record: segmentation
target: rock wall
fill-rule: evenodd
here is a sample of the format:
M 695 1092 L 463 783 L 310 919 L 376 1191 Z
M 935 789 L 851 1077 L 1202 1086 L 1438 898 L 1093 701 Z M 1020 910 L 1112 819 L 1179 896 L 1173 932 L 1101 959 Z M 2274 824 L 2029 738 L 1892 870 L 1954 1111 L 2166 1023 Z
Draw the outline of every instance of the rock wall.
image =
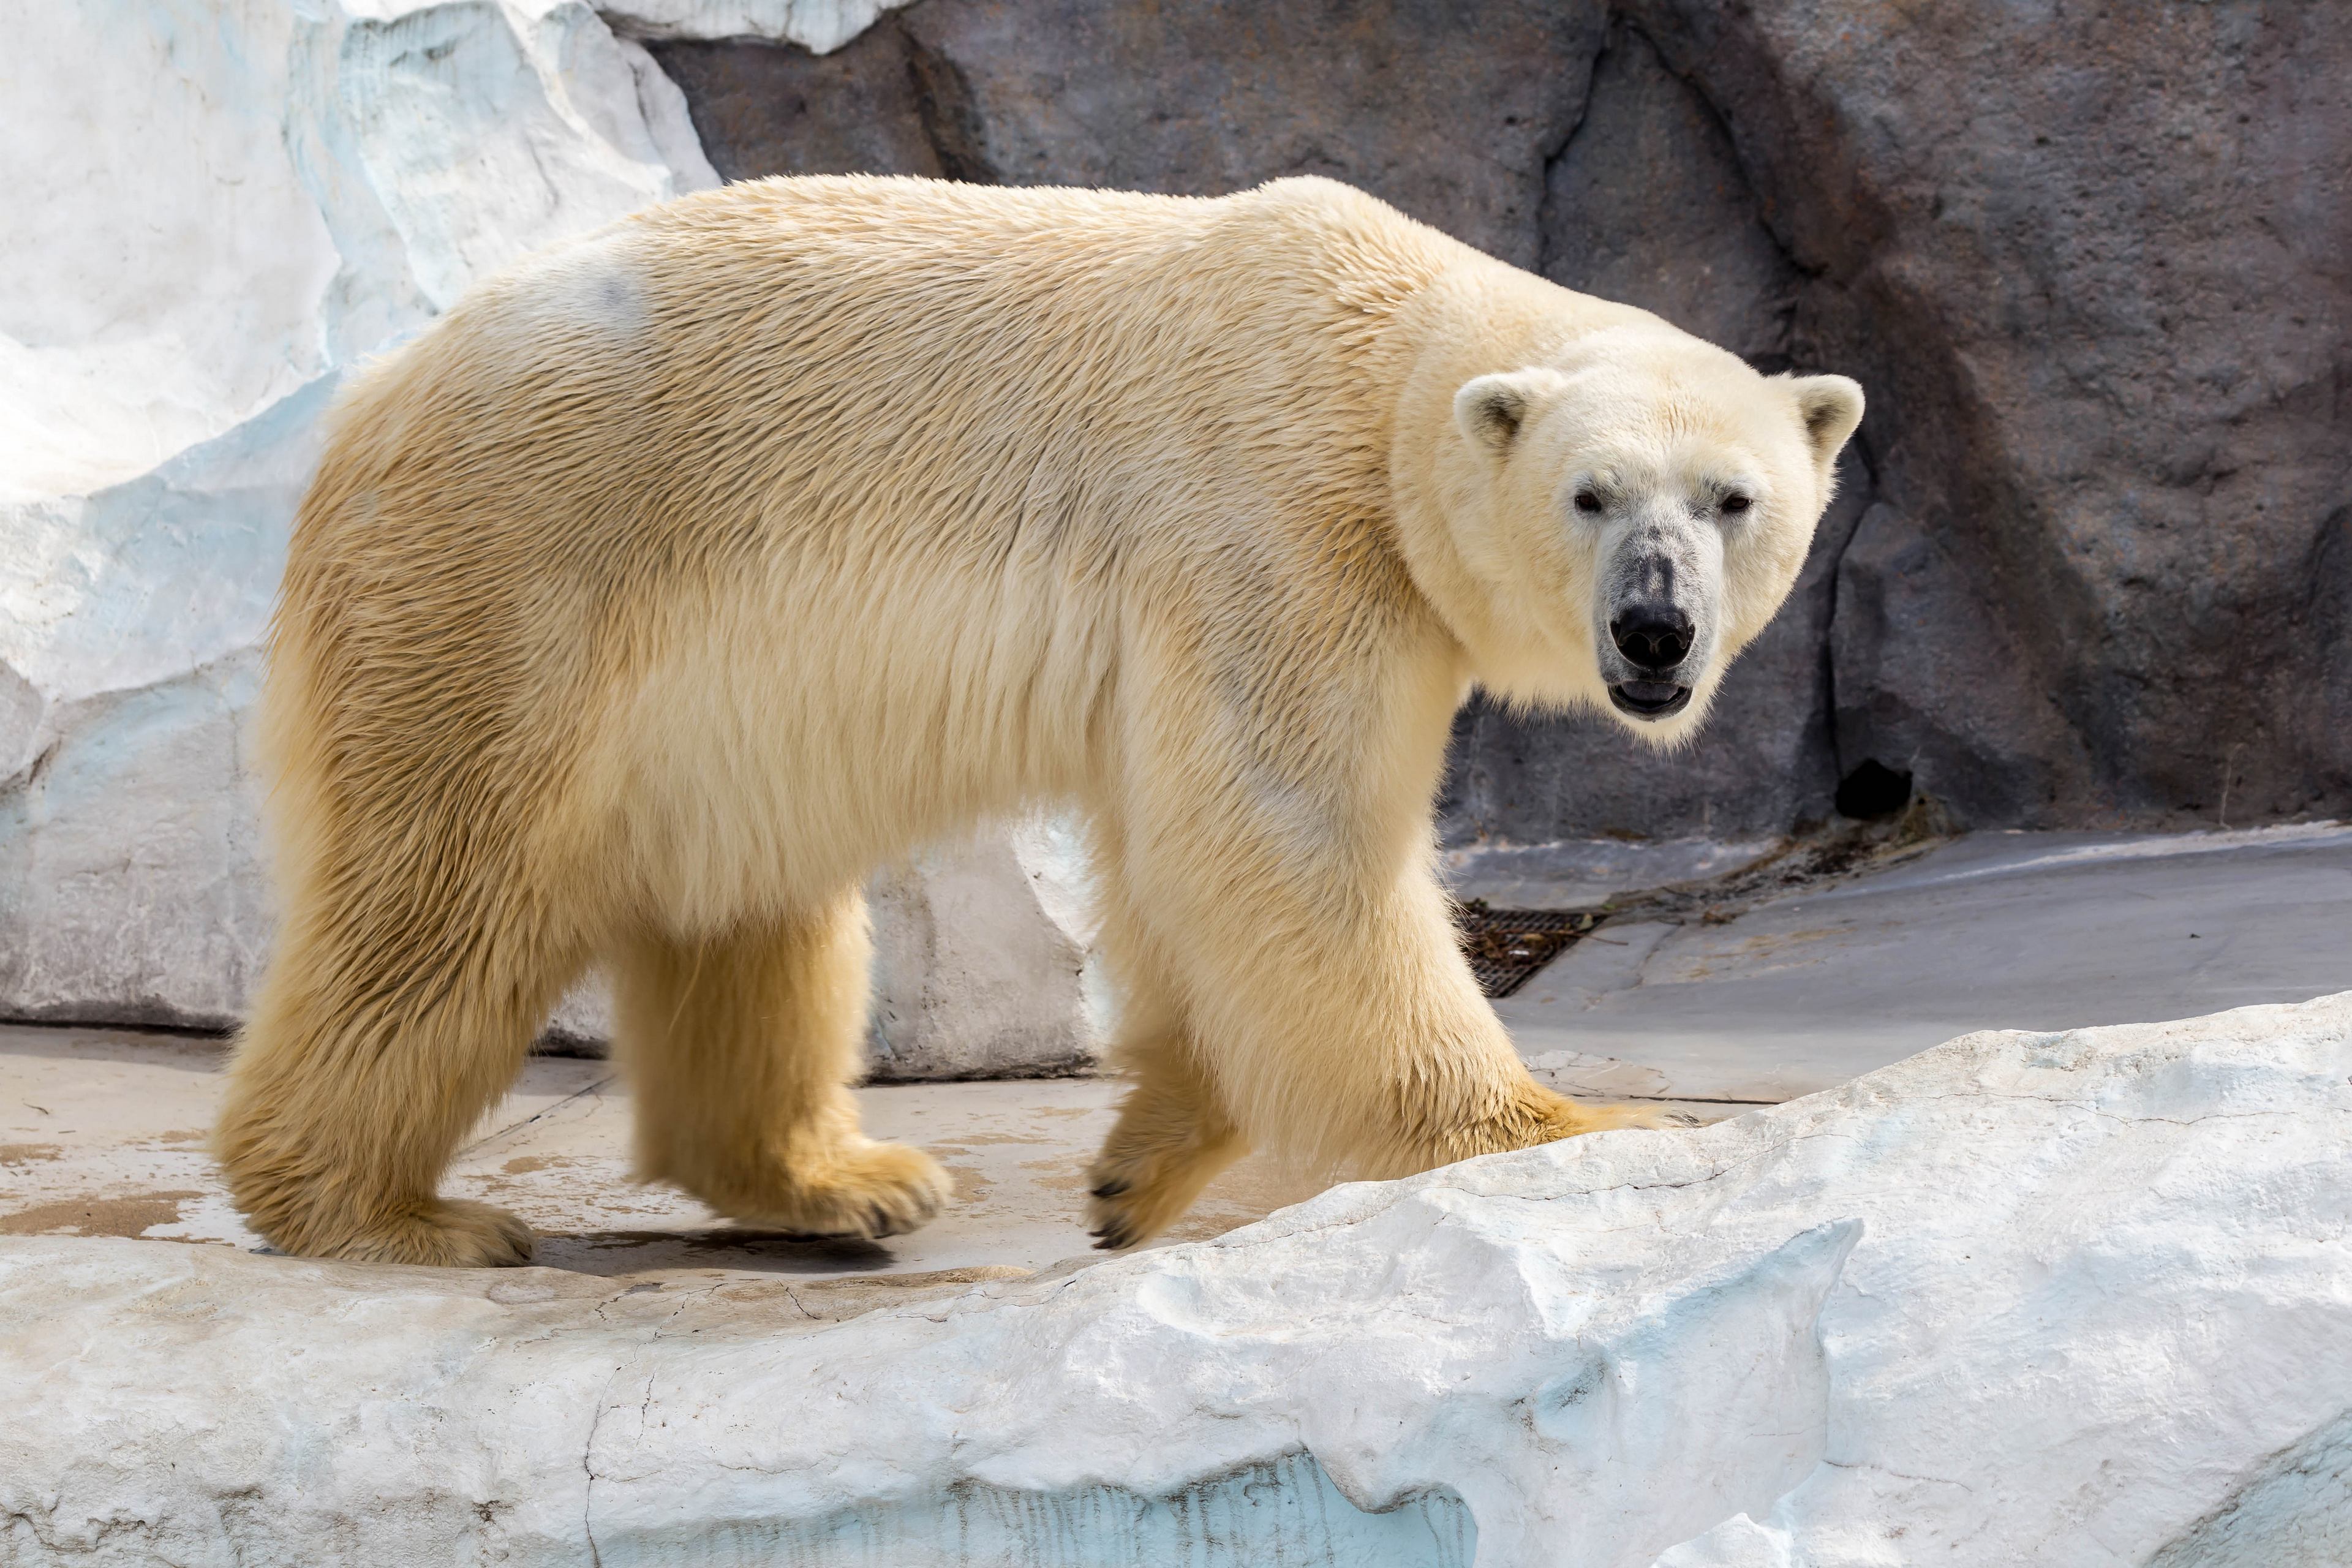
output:
M 239 763 L 262 626 L 317 416 L 342 366 L 425 323 L 478 276 L 536 245 L 722 177 L 848 169 L 1214 193 L 1301 171 L 1352 181 L 1510 262 L 1658 310 L 1769 367 L 1836 368 L 1865 382 L 1873 405 L 1791 604 L 1732 673 L 1716 720 L 1696 746 L 1659 756 L 1602 721 L 1465 710 L 1440 817 L 1452 845 L 1692 837 L 1743 843 L 1927 790 L 1964 826 L 2252 823 L 2352 811 L 2352 10 L 2315 1 L 2071 11 L 1644 0 L 1373 0 L 1339 10 L 1238 0 L 648 0 L 284 5 L 3 0 L 16 68 L 0 183 L 16 219 L 0 238 L 0 1015 L 221 1024 L 237 1015 L 268 939 L 255 801 Z M 884 910 L 886 951 L 914 952 L 928 912 Z M 1022 917 L 1046 947 L 1067 935 L 1038 906 Z M 920 973 L 886 983 L 888 994 L 942 996 Z M 1084 988 L 1057 968 L 1049 1012 Z
M 2076 9 L 1507 0 L 1473 8 L 1411 0 L 1329 8 L 1210 0 L 919 0 L 826 58 L 765 43 L 655 42 L 722 175 L 864 170 L 1213 194 L 1295 172 L 1348 179 L 1507 260 L 1662 313 L 1769 368 L 1839 369 L 1865 382 L 1873 405 L 1795 601 L 1734 673 L 1708 733 L 1688 752 L 1662 758 L 1602 722 L 1465 712 L 1444 816 L 1454 840 L 1769 834 L 1832 813 L 1839 783 L 1874 763 L 1846 804 L 1870 810 L 1907 775 L 1969 826 L 2236 823 L 2352 811 L 2352 11 L 2322 2 Z
M 888 8 L 875 0 L 628 0 L 607 20 L 578 0 L 286 5 L 277 0 L 145 0 L 82 5 L 0 0 L 10 53 L 11 136 L 0 142 L 0 411 L 11 437 L 0 446 L 0 1017 L 226 1027 L 242 1017 L 269 945 L 258 787 L 245 765 L 264 633 L 294 510 L 317 454 L 317 425 L 343 367 L 422 327 L 482 275 L 543 244 L 719 179 L 700 150 L 682 97 L 635 37 L 752 32 L 816 48 L 836 47 Z M 876 881 L 877 1077 L 947 1077 L 1072 1070 L 1090 1063 L 1107 1013 L 1088 968 L 1069 860 L 1034 826 L 935 849 Z M 607 1013 L 592 987 L 558 1010 L 560 1035 L 601 1037 Z
M 128 0 L 110 5 L 10 5 L 12 126 L 0 162 L 12 221 L 0 237 L 0 395 L 15 438 L 0 446 L 0 1016 L 222 1026 L 243 1012 L 269 932 L 256 789 L 242 763 L 264 632 L 293 510 L 316 457 L 316 426 L 343 365 L 425 323 L 478 276 L 555 237 L 713 182 L 677 94 L 638 45 L 618 38 L 583 4 L 320 6 Z

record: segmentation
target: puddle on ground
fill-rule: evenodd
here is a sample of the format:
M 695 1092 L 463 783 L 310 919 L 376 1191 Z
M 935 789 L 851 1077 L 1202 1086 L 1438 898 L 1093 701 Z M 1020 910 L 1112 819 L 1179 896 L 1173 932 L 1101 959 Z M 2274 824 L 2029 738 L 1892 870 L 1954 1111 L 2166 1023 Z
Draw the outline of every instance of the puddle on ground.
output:
M 182 1203 L 206 1195 L 194 1190 L 175 1190 L 100 1199 L 77 1198 L 38 1205 L 0 1216 L 0 1235 L 140 1237 L 151 1227 L 180 1223 Z

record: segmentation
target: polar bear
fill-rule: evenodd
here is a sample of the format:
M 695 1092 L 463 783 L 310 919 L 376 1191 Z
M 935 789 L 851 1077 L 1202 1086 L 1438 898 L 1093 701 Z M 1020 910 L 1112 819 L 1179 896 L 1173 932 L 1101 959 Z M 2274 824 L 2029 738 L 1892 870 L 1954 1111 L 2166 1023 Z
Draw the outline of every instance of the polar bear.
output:
M 519 264 L 359 377 L 341 404 L 291 542 L 263 708 L 282 913 L 277 950 L 236 1058 L 214 1147 L 253 1226 L 287 1253 L 430 1265 L 515 1264 L 532 1246 L 516 1216 L 436 1192 L 457 1140 L 509 1085 L 551 1004 L 593 961 L 615 976 L 618 1055 L 635 1088 L 638 1169 L 756 1226 L 876 1237 L 920 1224 L 950 1190 L 931 1158 L 863 1136 L 853 1100 L 869 995 L 863 879 L 908 848 L 1044 802 L 1069 803 L 1090 821 L 1130 1087 L 1090 1177 L 1092 1226 L 1108 1247 L 1149 1238 L 1251 1145 L 1378 1178 L 1640 1120 L 1566 1100 L 1532 1081 L 1464 963 L 1434 873 L 1431 810 L 1453 713 L 1475 683 L 1511 703 L 1600 708 L 1663 745 L 1697 724 L 1727 664 L 1792 585 L 1863 398 L 1848 379 L 1770 377 L 1641 311 L 1580 296 L 1485 257 L 1340 184 L 1292 178 L 1218 200 L 847 176 L 744 183 L 653 209 Z

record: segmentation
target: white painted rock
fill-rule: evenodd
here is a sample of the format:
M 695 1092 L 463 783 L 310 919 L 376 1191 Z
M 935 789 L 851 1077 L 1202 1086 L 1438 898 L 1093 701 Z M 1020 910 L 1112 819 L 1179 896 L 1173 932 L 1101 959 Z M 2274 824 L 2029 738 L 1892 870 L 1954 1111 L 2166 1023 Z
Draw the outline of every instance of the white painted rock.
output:
M 1827 1093 L 1698 1131 L 1605 1133 L 1391 1184 L 1349 1185 L 1223 1238 L 1030 1279 L 920 1291 L 845 1323 L 797 1308 L 788 1280 L 636 1289 L 543 1268 L 485 1275 L 320 1265 L 150 1243 L 23 1239 L 0 1249 L 0 1506 L 12 1563 L 788 1563 L 805 1565 L 1438 1564 L 1574 1568 L 2341 1563 L 2352 1527 L 2352 994 L 2176 1024 L 1965 1037 Z
M 1094 1066 L 1114 1024 L 1114 1005 L 1094 942 L 1097 928 L 1084 845 L 1065 819 L 1041 817 L 982 834 L 968 843 L 927 852 L 877 878 L 868 889 L 876 936 L 876 997 L 868 1062 L 876 1079 L 984 1078 L 1088 1070 Z
M 912 0 L 612 0 L 599 8 L 604 19 L 619 30 L 636 37 L 703 38 L 748 37 L 795 43 L 817 54 L 828 53 L 853 40 L 883 13 L 910 4 Z
M 881 0 L 643 0 L 607 21 L 579 0 L 158 0 L 116 7 L 0 0 L 7 19 L 10 135 L 0 140 L 0 1017 L 227 1026 L 242 1016 L 268 944 L 257 795 L 243 766 L 263 635 L 294 509 L 316 456 L 316 423 L 343 367 L 428 321 L 476 279 L 539 246 L 716 181 L 677 90 L 628 31 L 684 37 L 751 34 L 837 47 L 888 6 Z M 886 956 L 876 1059 L 886 1077 L 1066 1070 L 1090 1058 L 1100 1022 L 1086 1013 L 1066 936 L 1001 835 L 977 868 L 950 854 L 876 888 Z M 1020 976 L 988 972 L 990 936 L 931 935 L 947 906 L 997 911 L 1003 956 L 1053 961 Z M 562 1010 L 563 1032 L 601 1034 L 603 1012 L 589 996 Z
M 1078 832 L 1066 818 L 1042 817 L 985 829 L 964 842 L 930 847 L 878 874 L 866 888 L 874 936 L 874 996 L 867 1047 L 867 1076 L 881 1082 L 1059 1076 L 1094 1071 L 1115 1026 L 1116 1001 L 1097 948 L 1091 879 Z M 602 1054 L 611 1037 L 612 1005 L 601 980 L 591 979 L 559 1005 L 551 1023 L 549 1046 L 564 1053 Z

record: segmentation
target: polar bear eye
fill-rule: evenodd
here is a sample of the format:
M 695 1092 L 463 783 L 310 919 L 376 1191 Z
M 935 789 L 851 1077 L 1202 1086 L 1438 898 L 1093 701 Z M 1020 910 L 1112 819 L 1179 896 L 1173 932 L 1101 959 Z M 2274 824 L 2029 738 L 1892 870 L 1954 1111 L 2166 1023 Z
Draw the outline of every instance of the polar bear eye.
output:
M 1748 496 L 1734 494 L 1724 499 L 1720 504 L 1720 510 L 1723 513 L 1735 515 L 1744 512 L 1749 509 L 1752 503 Z
M 1574 496 L 1574 504 L 1578 511 L 1588 514 L 1598 514 L 1603 510 L 1601 501 L 1595 492 L 1589 489 L 1580 489 Z

